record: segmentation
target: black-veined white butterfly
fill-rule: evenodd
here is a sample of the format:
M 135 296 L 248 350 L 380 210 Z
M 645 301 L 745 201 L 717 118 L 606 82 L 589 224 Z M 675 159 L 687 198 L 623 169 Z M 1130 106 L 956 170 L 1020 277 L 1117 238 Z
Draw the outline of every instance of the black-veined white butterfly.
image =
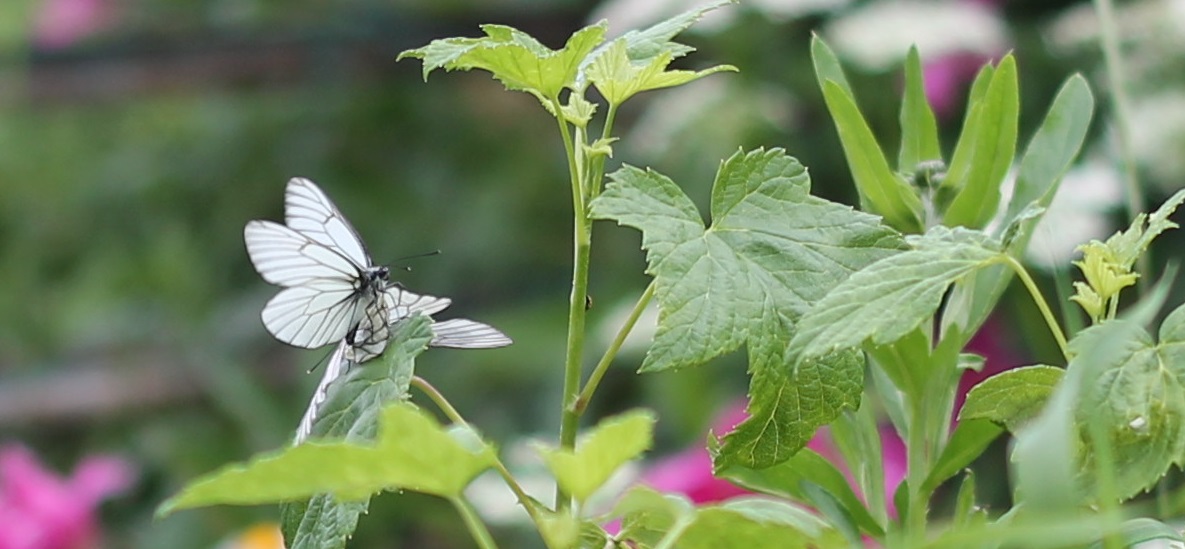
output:
M 390 282 L 388 267 L 374 265 L 360 237 L 328 197 L 310 180 L 294 177 L 288 183 L 285 196 L 285 225 L 259 220 L 248 222 L 243 232 L 251 262 L 266 281 L 285 288 L 265 305 L 261 316 L 266 328 L 280 341 L 299 347 L 316 348 L 334 341 L 339 341 L 297 432 L 297 443 L 308 435 L 320 404 L 326 400 L 329 385 L 353 366 L 374 358 L 384 351 L 391 336 L 390 325 L 417 312 L 431 316 L 452 304 L 450 299 L 412 293 Z M 432 324 L 434 335 L 430 346 L 460 348 L 494 348 L 509 345 L 511 340 L 492 326 L 465 319 L 453 319 Z
M 246 223 L 244 237 L 249 256 L 256 269 L 267 282 L 284 288 L 265 305 L 261 316 L 265 326 L 278 340 L 301 348 L 316 348 L 343 339 L 357 327 L 369 307 L 379 314 L 386 303 L 381 297 L 390 286 L 388 267 L 374 265 L 358 234 L 327 196 L 310 180 L 294 177 L 288 183 L 285 196 L 285 225 L 268 221 L 256 220 Z

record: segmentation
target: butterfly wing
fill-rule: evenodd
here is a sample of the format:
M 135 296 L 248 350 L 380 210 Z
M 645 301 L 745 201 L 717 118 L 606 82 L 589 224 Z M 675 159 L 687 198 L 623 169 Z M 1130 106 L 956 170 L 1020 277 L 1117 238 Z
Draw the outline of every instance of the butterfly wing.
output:
M 361 267 L 344 255 L 311 239 L 303 234 L 283 225 L 267 221 L 254 220 L 247 223 L 244 230 L 244 238 L 250 259 L 258 272 L 267 282 L 282 286 L 297 286 L 321 279 L 339 280 L 352 288 L 358 278 L 362 276 Z
M 264 307 L 261 316 L 266 328 L 276 339 L 294 346 L 312 349 L 343 339 L 358 322 L 362 313 L 360 305 L 361 296 L 353 287 L 335 279 L 316 279 L 302 285 L 286 288 L 271 299 Z
M 338 251 L 364 271 L 373 265 L 363 242 L 356 231 L 322 190 L 310 180 L 302 178 L 292 178 L 287 185 L 285 196 L 285 221 L 287 226 L 305 235 L 324 246 Z
M 328 362 L 321 379 L 297 428 L 293 444 L 299 444 L 311 434 L 313 424 L 318 416 L 319 408 L 327 399 L 329 385 L 347 372 L 353 364 L 346 356 L 349 345 L 347 341 L 343 339 L 338 345 Z
M 512 340 L 500 331 L 486 324 L 466 319 L 451 319 L 445 321 L 432 323 L 432 329 L 434 336 L 429 345 L 435 347 L 443 347 L 463 349 L 478 349 L 503 347 L 511 344 Z

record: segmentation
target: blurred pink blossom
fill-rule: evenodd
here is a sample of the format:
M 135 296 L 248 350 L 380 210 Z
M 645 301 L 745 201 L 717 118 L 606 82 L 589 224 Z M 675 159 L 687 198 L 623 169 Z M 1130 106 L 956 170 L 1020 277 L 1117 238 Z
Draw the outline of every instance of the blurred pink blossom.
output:
M 106 27 L 112 20 L 111 5 L 105 0 L 43 0 L 36 17 L 33 40 L 36 45 L 45 48 L 54 49 L 67 47 Z
M 43 467 L 32 452 L 24 446 L 14 444 L 0 447 L 0 549 L 94 549 L 100 546 L 98 523 L 95 511 L 101 501 L 128 488 L 133 481 L 134 473 L 131 466 L 119 458 L 107 456 L 94 456 L 83 459 L 69 478 L 63 478 Z

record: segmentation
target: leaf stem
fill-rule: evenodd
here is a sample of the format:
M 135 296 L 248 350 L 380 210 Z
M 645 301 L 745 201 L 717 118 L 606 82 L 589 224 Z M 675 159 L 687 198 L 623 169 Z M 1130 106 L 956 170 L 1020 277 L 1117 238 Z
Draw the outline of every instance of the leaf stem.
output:
M 574 231 L 574 252 L 572 286 L 569 303 L 568 328 L 561 413 L 560 444 L 562 448 L 574 449 L 579 423 L 579 414 L 575 413 L 573 405 L 579 395 L 585 334 L 586 302 L 591 241 L 591 227 L 587 214 L 582 171 L 568 126 L 561 117 L 556 114 L 568 159 L 573 197 Z M 567 509 L 571 503 L 567 494 L 557 484 L 556 495 L 556 509 Z M 558 101 L 553 101 L 556 113 L 560 113 Z
M 596 197 L 601 193 L 605 160 L 605 156 L 598 155 L 591 170 L 589 200 Z M 617 104 L 610 103 L 608 108 L 604 125 L 602 129 L 602 139 L 607 140 L 610 138 L 617 111 Z
M 1134 154 L 1131 143 L 1130 110 L 1130 102 L 1126 87 L 1123 61 L 1119 45 L 1112 0 L 1094 0 L 1095 6 L 1100 24 L 1100 32 L 1112 106 L 1116 120 L 1117 138 L 1123 167 L 1129 217 L 1129 221 L 1134 221 L 1139 214 L 1144 211 L 1146 206 L 1138 176 Z M 1140 283 L 1138 287 L 1142 290 L 1147 285 L 1142 281 L 1149 280 L 1150 261 L 1143 253 L 1137 261 L 1137 271 L 1140 275 Z
M 458 511 L 471 535 L 480 549 L 497 549 L 497 545 L 494 540 L 488 529 L 477 514 L 471 505 L 462 497 L 455 496 L 448 499 Z
M 443 394 L 427 381 L 419 376 L 413 376 L 410 385 L 417 388 L 431 399 L 434 403 L 450 420 L 456 424 L 468 427 L 470 425 L 451 404 Z M 534 500 L 526 493 L 501 460 L 495 453 L 494 460 L 494 466 L 530 517 L 537 526 L 541 525 Z
M 583 414 L 604 375 L 615 358 L 628 336 L 632 331 L 638 320 L 652 299 L 655 291 L 655 282 L 652 281 L 637 302 L 610 345 L 594 369 L 588 380 L 573 405 L 573 410 L 578 417 Z
M 1069 362 L 1069 354 L 1067 341 L 1061 329 L 1048 304 L 1042 295 L 1035 282 L 1024 267 L 1013 256 L 1006 254 L 1001 254 L 1001 260 L 1013 269 L 1026 287 L 1051 331 L 1065 360 Z

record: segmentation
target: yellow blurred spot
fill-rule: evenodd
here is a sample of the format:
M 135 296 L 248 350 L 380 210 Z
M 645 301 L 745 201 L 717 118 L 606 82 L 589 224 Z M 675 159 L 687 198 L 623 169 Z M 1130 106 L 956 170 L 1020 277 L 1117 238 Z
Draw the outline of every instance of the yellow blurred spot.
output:
M 278 525 L 274 523 L 260 523 L 249 528 L 241 534 L 232 546 L 236 549 L 284 549 L 283 538 Z

